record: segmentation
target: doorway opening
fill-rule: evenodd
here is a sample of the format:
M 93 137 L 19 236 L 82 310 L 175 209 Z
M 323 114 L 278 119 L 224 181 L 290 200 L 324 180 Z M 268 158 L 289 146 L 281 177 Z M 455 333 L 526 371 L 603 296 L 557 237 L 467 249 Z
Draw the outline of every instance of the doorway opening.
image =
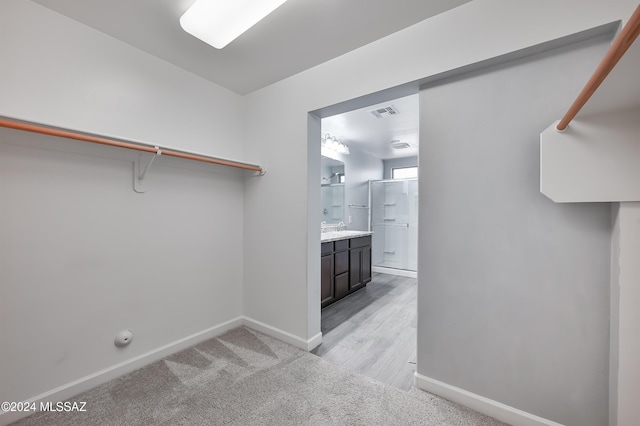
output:
M 416 89 L 414 93 L 324 116 L 320 121 L 320 162 L 308 166 L 320 168 L 319 196 L 320 200 L 321 262 L 320 296 L 316 303 L 322 307 L 320 322 L 324 342 L 311 352 L 330 361 L 404 390 L 412 387 L 416 361 L 418 205 L 419 99 Z

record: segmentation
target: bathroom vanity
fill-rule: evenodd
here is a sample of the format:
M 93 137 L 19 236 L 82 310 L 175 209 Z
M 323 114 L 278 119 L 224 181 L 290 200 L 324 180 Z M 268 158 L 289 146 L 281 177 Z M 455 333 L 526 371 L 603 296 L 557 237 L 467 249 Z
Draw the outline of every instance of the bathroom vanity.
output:
M 371 279 L 371 239 L 372 232 L 356 231 L 336 231 L 321 233 L 321 307 L 323 308 L 340 299 L 364 287 Z

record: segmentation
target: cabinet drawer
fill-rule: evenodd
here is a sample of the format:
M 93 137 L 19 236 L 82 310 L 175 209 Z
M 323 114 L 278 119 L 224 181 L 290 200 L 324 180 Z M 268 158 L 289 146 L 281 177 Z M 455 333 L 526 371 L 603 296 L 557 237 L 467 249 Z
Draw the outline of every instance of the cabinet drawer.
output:
M 347 250 L 349 247 L 349 240 L 347 239 L 343 240 L 339 240 L 334 242 L 335 246 L 335 248 L 334 246 L 336 252 L 344 250 Z
M 358 248 L 368 246 L 372 245 L 371 244 L 371 236 L 364 236 L 366 237 L 361 237 L 350 239 L 350 248 Z
M 321 244 L 321 255 L 325 255 L 330 254 L 333 252 L 333 242 L 327 242 Z
M 348 250 L 343 252 L 335 253 L 334 256 L 334 271 L 335 275 L 337 275 L 348 272 L 349 268 L 349 254 Z

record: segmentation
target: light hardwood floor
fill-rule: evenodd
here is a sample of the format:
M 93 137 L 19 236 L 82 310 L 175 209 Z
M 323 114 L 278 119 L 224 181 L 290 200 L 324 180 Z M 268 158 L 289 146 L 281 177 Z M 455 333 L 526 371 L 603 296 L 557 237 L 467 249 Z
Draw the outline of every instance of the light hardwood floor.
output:
M 363 289 L 329 306 L 322 311 L 322 323 L 323 343 L 311 352 L 322 358 L 403 390 L 409 390 L 412 386 L 416 359 L 417 279 L 401 277 L 386 274 L 374 273 L 372 281 Z

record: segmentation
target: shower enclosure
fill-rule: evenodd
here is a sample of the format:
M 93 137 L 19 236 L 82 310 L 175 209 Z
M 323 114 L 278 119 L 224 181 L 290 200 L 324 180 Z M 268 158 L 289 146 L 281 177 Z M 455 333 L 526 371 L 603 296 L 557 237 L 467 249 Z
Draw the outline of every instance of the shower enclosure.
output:
M 409 179 L 369 181 L 369 191 L 371 211 L 370 222 L 370 229 L 373 233 L 372 246 L 372 266 L 380 271 L 385 272 L 380 268 L 387 268 L 395 270 L 417 271 L 418 211 L 418 182 L 416 178 Z
M 323 222 L 330 224 L 336 224 L 340 222 L 344 222 L 344 201 L 345 197 L 344 192 L 344 183 L 337 184 L 321 184 L 321 202 L 322 214 L 321 218 Z

